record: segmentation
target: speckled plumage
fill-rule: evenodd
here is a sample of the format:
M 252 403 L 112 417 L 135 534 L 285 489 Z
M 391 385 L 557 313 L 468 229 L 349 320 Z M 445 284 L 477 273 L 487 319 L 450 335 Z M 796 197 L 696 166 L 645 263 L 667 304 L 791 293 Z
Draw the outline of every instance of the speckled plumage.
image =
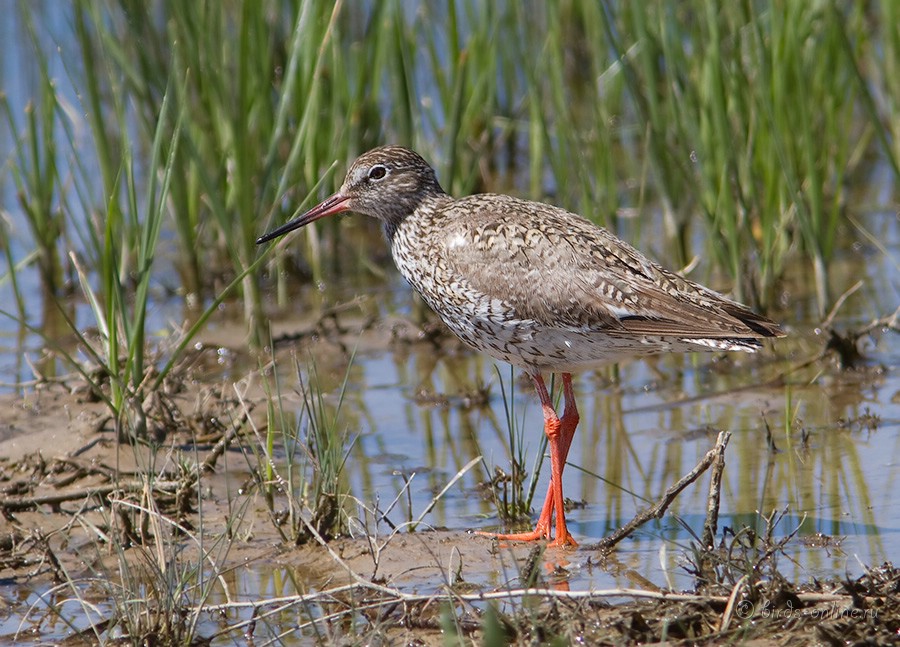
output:
M 355 190 L 367 197 L 352 209 L 381 219 L 399 271 L 455 334 L 472 347 L 529 371 L 566 372 L 631 357 L 655 353 L 712 350 L 755 350 L 760 338 L 779 334 L 776 324 L 706 288 L 671 273 L 601 227 L 560 208 L 503 195 L 485 194 L 453 199 L 442 190 L 430 166 L 418 155 L 402 147 L 387 146 L 365 153 L 349 169 L 342 193 Z M 368 180 L 367 171 L 379 163 L 390 170 L 380 183 Z
M 666 352 L 709 351 L 754 351 L 762 338 L 783 336 L 779 325 L 703 286 L 671 273 L 626 243 L 582 217 L 553 206 L 503 195 L 485 194 L 455 199 L 444 193 L 431 167 L 417 153 L 399 146 L 381 146 L 362 155 L 350 167 L 340 191 L 301 217 L 258 239 L 260 243 L 333 213 L 350 210 L 380 219 L 399 271 L 453 332 L 472 347 L 530 372 L 542 401 L 554 465 L 550 489 L 535 535 L 549 536 L 550 514 L 557 508 L 557 544 L 574 544 L 562 514 L 561 470 L 578 420 L 569 372 L 630 357 Z M 540 373 L 562 372 L 566 389 L 566 413 L 560 420 L 552 409 Z
M 662 352 L 700 350 L 754 350 L 768 323 L 748 310 L 707 289 L 668 272 L 607 232 L 563 209 L 501 195 L 480 195 L 421 207 L 398 224 L 390 240 L 393 257 L 402 274 L 454 332 L 467 343 L 496 358 L 532 371 L 564 372 L 634 356 Z

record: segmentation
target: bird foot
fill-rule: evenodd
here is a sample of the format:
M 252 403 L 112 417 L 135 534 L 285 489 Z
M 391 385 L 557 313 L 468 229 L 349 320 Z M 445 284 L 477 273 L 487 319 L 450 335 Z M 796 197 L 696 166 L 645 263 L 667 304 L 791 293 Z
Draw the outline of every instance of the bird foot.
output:
M 491 538 L 502 541 L 529 541 L 550 540 L 547 547 L 578 547 L 577 543 L 566 529 L 558 538 L 551 539 L 550 534 L 550 529 L 539 524 L 533 531 L 521 533 L 513 533 L 507 534 L 476 531 L 475 534 Z
M 548 547 L 577 547 L 578 543 L 574 539 L 567 531 L 566 531 L 559 536 L 548 543 Z

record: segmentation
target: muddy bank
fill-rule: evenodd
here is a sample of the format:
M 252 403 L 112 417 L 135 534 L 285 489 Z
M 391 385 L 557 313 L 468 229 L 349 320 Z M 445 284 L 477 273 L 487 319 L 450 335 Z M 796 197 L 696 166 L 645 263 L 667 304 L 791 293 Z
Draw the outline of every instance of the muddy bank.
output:
M 270 502 L 261 485 L 267 462 L 260 448 L 266 423 L 267 396 L 259 381 L 247 380 L 239 384 L 200 385 L 187 382 L 166 401 L 180 427 L 161 442 L 120 443 L 105 408 L 61 384 L 49 384 L 24 396 L 3 396 L 4 435 L 0 443 L 0 567 L 4 597 L 0 635 L 7 641 L 32 636 L 93 644 L 115 626 L 134 638 L 134 625 L 146 631 L 179 631 L 158 619 L 167 612 L 192 619 L 195 634 L 224 640 L 245 632 L 261 638 L 293 630 L 296 640 L 389 641 L 443 645 L 449 632 L 477 642 L 493 637 L 524 643 L 561 636 L 570 641 L 678 641 L 713 644 L 725 640 L 751 640 L 772 643 L 891 641 L 900 627 L 900 573 L 886 565 L 853 579 L 811 583 L 785 580 L 775 562 L 780 550 L 774 538 L 746 546 L 748 536 L 717 539 L 715 576 L 691 589 L 671 589 L 649 582 L 634 565 L 635 555 L 627 544 L 607 555 L 589 547 L 567 550 L 501 543 L 469 532 L 462 522 L 449 529 L 394 527 L 375 521 L 371 501 L 348 506 L 347 534 L 321 542 L 314 534 L 286 538 L 288 498 L 283 491 Z M 629 585 L 605 590 L 581 585 L 595 572 L 618 573 Z M 129 623 L 126 600 L 137 599 L 145 616 Z M 826 543 L 808 550 L 828 551 L 835 545 Z M 74 610 L 64 601 L 85 600 Z

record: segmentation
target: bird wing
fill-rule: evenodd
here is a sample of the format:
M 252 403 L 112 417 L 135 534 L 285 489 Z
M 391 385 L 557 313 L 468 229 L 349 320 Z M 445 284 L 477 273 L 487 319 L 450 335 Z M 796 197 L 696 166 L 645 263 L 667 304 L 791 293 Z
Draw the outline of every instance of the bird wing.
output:
M 553 206 L 500 195 L 478 195 L 456 201 L 441 228 L 446 244 L 442 246 L 445 264 L 457 278 L 485 296 L 507 302 L 518 318 L 535 320 L 544 326 L 595 330 L 614 335 L 656 335 L 698 339 L 744 338 L 751 339 L 782 335 L 778 325 L 709 289 L 668 271 L 616 237 L 579 216 Z

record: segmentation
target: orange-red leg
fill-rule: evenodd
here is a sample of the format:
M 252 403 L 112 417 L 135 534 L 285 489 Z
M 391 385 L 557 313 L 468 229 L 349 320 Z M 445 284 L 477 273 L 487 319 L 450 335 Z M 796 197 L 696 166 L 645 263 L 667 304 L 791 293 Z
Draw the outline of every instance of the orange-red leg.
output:
M 560 421 L 560 452 L 561 470 L 564 469 L 577 425 L 580 419 L 575 400 L 571 373 L 562 373 L 564 393 L 564 413 Z M 535 530 L 546 529 L 544 536 L 549 537 L 550 525 L 556 503 L 554 493 L 554 481 L 551 472 L 551 480 L 539 520 Z M 558 528 L 566 528 L 564 516 L 559 511 L 565 512 L 562 506 L 557 511 L 557 540 L 550 545 L 578 545 L 567 531 L 561 534 Z M 562 483 L 560 471 L 559 487 L 560 501 L 564 501 L 562 494 Z M 553 453 L 551 447 L 551 466 Z
M 527 533 L 501 534 L 491 535 L 499 539 L 508 540 L 528 541 L 551 538 L 551 526 L 554 509 L 556 513 L 556 538 L 550 542 L 549 546 L 578 546 L 566 527 L 562 481 L 562 474 L 579 418 L 574 396 L 571 373 L 562 373 L 564 392 L 564 413 L 562 418 L 558 417 L 552 405 L 551 399 L 542 377 L 538 374 L 532 376 L 541 402 L 544 416 L 544 430 L 548 439 L 551 462 L 551 477 L 546 498 L 535 529 Z

